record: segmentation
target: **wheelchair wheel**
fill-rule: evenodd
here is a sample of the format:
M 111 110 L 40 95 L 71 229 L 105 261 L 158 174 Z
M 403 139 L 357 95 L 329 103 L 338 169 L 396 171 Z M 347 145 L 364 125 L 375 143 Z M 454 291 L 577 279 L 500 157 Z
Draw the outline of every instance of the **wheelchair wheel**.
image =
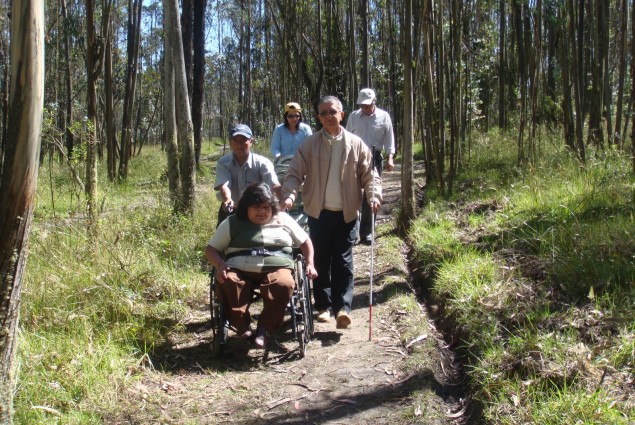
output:
M 295 315 L 297 319 L 294 323 L 294 333 L 299 343 L 301 356 L 304 357 L 306 353 L 307 345 L 313 333 L 313 327 L 311 309 L 311 301 L 309 285 L 309 281 L 306 275 L 303 258 L 300 254 L 296 260 L 296 299 L 295 303 L 297 311 Z
M 216 288 L 217 284 L 215 276 L 215 270 L 213 269 L 210 274 L 210 310 L 213 338 L 213 348 L 216 355 L 220 358 L 222 358 L 224 345 L 226 344 L 228 337 L 228 325 L 225 310 L 216 292 Z

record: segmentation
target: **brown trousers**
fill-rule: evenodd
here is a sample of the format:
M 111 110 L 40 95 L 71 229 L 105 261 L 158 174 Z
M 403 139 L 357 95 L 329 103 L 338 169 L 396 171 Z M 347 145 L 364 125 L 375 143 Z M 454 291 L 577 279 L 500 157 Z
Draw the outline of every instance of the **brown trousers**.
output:
M 295 285 L 295 281 L 291 269 L 281 268 L 272 272 L 264 273 L 245 272 L 237 269 L 230 269 L 227 273 L 228 279 L 218 286 L 221 299 L 226 308 L 227 314 L 231 325 L 236 328 L 239 334 L 244 333 L 250 326 L 251 319 L 249 308 L 253 298 L 253 289 L 258 286 L 263 300 L 263 308 L 258 321 L 258 326 L 263 327 L 271 333 L 282 324 L 285 312 Z

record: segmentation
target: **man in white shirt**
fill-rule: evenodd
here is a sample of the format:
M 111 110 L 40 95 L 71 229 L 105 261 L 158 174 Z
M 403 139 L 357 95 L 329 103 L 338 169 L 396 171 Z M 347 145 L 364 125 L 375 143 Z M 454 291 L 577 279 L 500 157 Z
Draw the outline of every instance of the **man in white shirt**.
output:
M 374 163 L 380 177 L 383 169 L 383 151 L 387 154 L 386 170 L 391 172 L 394 167 L 393 158 L 395 151 L 395 143 L 392 122 L 389 114 L 376 106 L 376 95 L 373 89 L 365 88 L 359 92 L 357 103 L 360 108 L 351 113 L 345 129 L 361 138 L 369 148 L 374 149 Z M 359 242 L 367 244 L 372 243 L 371 228 L 374 217 L 367 205 L 363 202 L 362 207 L 359 235 Z

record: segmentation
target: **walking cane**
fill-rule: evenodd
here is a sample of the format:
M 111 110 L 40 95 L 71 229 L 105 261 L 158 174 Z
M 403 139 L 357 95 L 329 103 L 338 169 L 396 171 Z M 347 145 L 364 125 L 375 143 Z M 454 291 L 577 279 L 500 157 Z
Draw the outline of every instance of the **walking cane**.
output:
M 372 339 L 372 315 L 373 293 L 374 265 L 374 246 L 375 242 L 374 238 L 375 228 L 374 212 L 372 210 L 372 204 L 371 206 L 371 237 L 370 270 L 370 283 L 369 306 L 369 341 L 373 340 Z M 372 149 L 372 198 L 374 201 L 375 191 L 375 147 L 373 144 Z

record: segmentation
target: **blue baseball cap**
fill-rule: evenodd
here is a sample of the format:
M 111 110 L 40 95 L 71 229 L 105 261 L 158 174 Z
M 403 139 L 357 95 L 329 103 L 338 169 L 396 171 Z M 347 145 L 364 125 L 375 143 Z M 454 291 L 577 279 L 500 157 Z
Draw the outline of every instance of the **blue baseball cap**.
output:
M 238 124 L 230 130 L 230 139 L 237 135 L 241 135 L 249 139 L 252 139 L 253 137 L 251 129 L 246 125 L 244 124 Z

